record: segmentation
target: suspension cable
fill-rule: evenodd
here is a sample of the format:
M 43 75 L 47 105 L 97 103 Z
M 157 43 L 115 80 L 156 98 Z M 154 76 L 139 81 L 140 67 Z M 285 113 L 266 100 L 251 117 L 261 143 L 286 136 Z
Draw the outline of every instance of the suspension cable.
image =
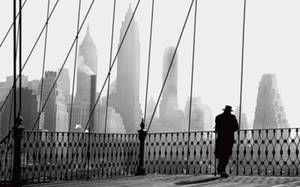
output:
M 40 98 L 39 107 L 39 111 L 41 110 L 42 100 L 43 93 L 44 77 L 45 68 L 46 58 L 47 47 L 48 35 L 48 20 L 46 20 L 46 26 L 45 35 L 44 44 L 43 59 L 42 72 L 41 81 Z M 46 18 L 48 18 L 49 14 L 50 2 L 50 0 L 48 0 L 47 7 L 47 14 Z M 38 121 L 38 127 L 40 122 L 40 117 Z
M 8 29 L 8 30 L 5 35 L 0 44 L 0 48 L 1 48 L 7 37 L 13 27 L 14 23 L 15 22 L 11 23 L 11 24 Z M 28 0 L 25 0 L 22 5 L 21 10 L 22 10 Z M 18 13 L 15 17 L 15 19 L 17 19 L 20 13 L 19 11 Z
M 102 85 L 100 92 L 97 97 L 96 102 L 95 102 L 90 114 L 85 126 L 84 131 L 84 133 L 87 129 L 92 116 L 102 93 L 107 82 L 113 67 L 114 67 L 116 60 L 127 34 L 132 22 L 138 8 L 141 0 L 138 0 L 137 4 L 135 8 L 128 24 L 124 34 L 122 37 L 121 41 L 119 45 L 116 53 L 112 62 L 112 64 L 106 77 L 105 80 Z M 73 155 L 74 155 L 78 152 L 78 144 L 75 151 L 75 154 L 72 153 L 72 158 L 70 164 L 69 162 L 69 167 L 70 167 L 73 161 Z M 81 136 L 79 140 L 79 142 L 81 141 L 83 136 Z
M 168 70 L 164 79 L 164 81 L 160 91 L 159 96 L 158 98 L 153 112 L 148 126 L 147 131 L 148 132 L 151 126 L 156 110 L 162 94 L 164 88 L 169 74 L 173 63 L 174 61 L 175 56 L 177 52 L 177 50 L 181 41 L 182 36 L 184 32 L 186 25 L 187 22 L 193 5 L 194 1 L 195 0 L 192 0 L 187 14 L 181 31 L 179 38 L 177 42 L 176 47 L 171 60 Z
M 73 105 L 74 99 L 75 83 L 76 76 L 77 64 L 78 47 L 78 34 L 76 34 L 77 39 L 76 41 L 74 62 L 73 73 L 72 90 L 71 98 L 71 102 L 69 118 L 69 131 L 71 130 L 72 126 L 72 119 Z M 78 9 L 77 22 L 77 26 L 76 33 L 78 33 L 79 29 L 80 22 L 81 8 L 81 0 L 79 0 L 78 3 Z
M 189 171 L 189 166 L 190 148 L 190 136 L 191 126 L 192 108 L 193 93 L 194 77 L 194 67 L 195 55 L 196 41 L 196 37 L 197 19 L 197 0 L 195 0 L 194 20 L 194 24 L 193 39 L 193 44 L 192 61 L 191 77 L 190 94 L 189 111 L 188 129 L 188 150 L 187 163 L 188 173 Z
M 28 55 L 23 65 L 22 66 L 21 72 L 23 71 L 29 60 L 35 48 L 43 33 L 46 27 L 46 23 L 45 23 L 37 38 L 34 43 L 33 48 L 32 46 L 31 50 Z M 0 112 L 1 112 L 5 104 L 6 103 L 9 96 L 12 92 L 13 90 L 13 86 L 12 86 L 8 94 L 5 99 L 0 108 Z M 61 0 L 57 0 L 54 5 L 51 11 L 47 20 L 48 21 L 49 21 L 56 8 L 58 3 Z M 19 79 L 20 75 L 18 75 L 15 81 L 17 81 Z
M 18 115 L 21 115 L 22 111 L 22 0 L 19 0 L 19 35 L 18 33 L 19 39 L 19 108 Z M 16 54 L 17 56 L 17 53 Z
M 242 38 L 242 42 L 241 59 L 241 67 L 240 84 L 240 97 L 239 114 L 239 127 L 241 127 L 242 108 L 243 84 L 244 66 L 244 62 L 245 44 L 245 36 L 246 18 L 246 8 L 247 2 L 248 1 L 244 0 L 243 18 Z M 237 153 L 237 175 L 239 172 L 239 149 L 240 137 L 240 133 L 238 129 L 238 136 Z
M 54 89 L 60 75 L 67 61 L 69 56 L 70 56 L 71 52 L 75 45 L 76 41 L 77 39 L 78 41 L 78 36 L 81 31 L 86 20 L 92 8 L 95 1 L 96 0 L 93 0 L 90 5 L 81 24 L 77 33 L 69 49 L 61 67 L 56 77 L 48 94 L 42 107 L 40 112 L 38 114 L 37 119 L 36 119 L 32 128 L 30 131 L 30 134 L 29 134 L 26 142 L 28 142 L 28 141 L 32 134 L 35 127 L 36 126 L 41 114 L 43 111 L 48 101 L 53 90 Z
M 110 52 L 109 67 L 109 71 L 111 66 L 112 60 L 113 45 L 114 33 L 115 17 L 116 1 L 117 0 L 114 0 L 113 9 L 113 16 L 112 23 L 111 40 Z M 108 112 L 109 99 L 110 89 L 110 81 L 111 77 L 109 72 L 108 80 L 107 89 L 106 107 L 105 118 L 105 123 L 104 132 L 106 135 L 107 128 Z
M 144 117 L 144 121 L 146 125 L 147 110 L 148 98 L 149 81 L 150 67 L 151 58 L 152 42 L 153 28 L 154 6 L 155 6 L 154 3 L 156 1 L 152 0 L 151 18 L 150 29 L 150 34 L 148 54 L 148 61 L 147 74 L 146 91 L 145 100 Z
M 14 19 L 16 16 L 16 0 L 13 0 L 13 32 L 13 81 L 13 87 L 14 107 L 14 127 L 16 124 L 17 108 L 16 101 L 17 97 L 16 92 L 17 88 L 16 87 L 16 73 L 17 55 L 17 49 L 16 36 L 17 38 L 16 29 L 16 19 Z

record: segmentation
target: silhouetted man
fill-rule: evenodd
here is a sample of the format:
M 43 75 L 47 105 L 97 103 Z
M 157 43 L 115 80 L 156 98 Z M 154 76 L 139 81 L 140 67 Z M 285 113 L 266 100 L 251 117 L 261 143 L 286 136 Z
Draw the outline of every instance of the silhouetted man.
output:
M 217 116 L 215 120 L 216 124 L 215 131 L 216 129 L 216 138 L 217 136 L 216 143 L 216 150 L 215 155 L 219 162 L 218 165 L 218 172 L 221 176 L 225 178 L 229 176 L 226 174 L 225 170 L 228 163 L 229 157 L 230 157 L 232 153 L 232 149 L 234 141 L 234 132 L 238 130 L 239 129 L 237 120 L 236 120 L 235 116 L 231 114 L 232 110 L 231 106 L 226 105 L 223 113 Z

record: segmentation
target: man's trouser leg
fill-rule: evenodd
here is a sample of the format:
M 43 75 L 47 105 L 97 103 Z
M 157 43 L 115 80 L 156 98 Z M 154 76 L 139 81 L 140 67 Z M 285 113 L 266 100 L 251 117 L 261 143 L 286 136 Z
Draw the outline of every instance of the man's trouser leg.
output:
M 219 174 L 224 173 L 225 173 L 226 167 L 227 166 L 229 157 L 222 157 L 224 158 L 219 158 L 218 168 L 218 172 Z

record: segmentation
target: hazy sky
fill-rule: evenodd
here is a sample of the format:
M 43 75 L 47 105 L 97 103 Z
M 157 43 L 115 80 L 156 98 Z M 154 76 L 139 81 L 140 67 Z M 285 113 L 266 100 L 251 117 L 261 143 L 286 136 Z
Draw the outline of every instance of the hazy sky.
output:
M 298 64 L 300 60 L 300 10 L 300 0 L 247 0 L 247 8 L 245 50 L 245 59 L 243 109 L 247 114 L 248 120 L 252 123 L 254 115 L 258 85 L 262 74 L 273 73 L 277 74 L 278 86 L 289 122 L 292 127 L 300 124 L 298 109 L 300 105 L 300 89 L 297 82 L 300 78 Z M 243 0 L 198 0 L 197 34 L 196 47 L 194 95 L 201 97 L 201 101 L 211 107 L 215 115 L 220 112 L 224 105 L 229 104 L 235 108 L 239 102 L 241 49 Z M 155 0 L 153 43 L 150 82 L 150 95 L 156 99 L 160 89 L 162 80 L 161 75 L 163 51 L 168 46 L 175 46 L 191 0 Z M 77 17 L 78 0 L 61 0 L 50 21 L 49 25 L 46 70 L 56 70 L 60 67 L 75 36 Z M 96 0 L 88 19 L 79 37 L 81 42 L 86 30 L 86 24 L 89 23 L 92 36 L 96 44 L 98 53 L 98 89 L 100 89 L 108 69 L 113 0 Z M 189 95 L 192 46 L 193 17 L 194 13 L 193 9 L 178 51 L 179 105 L 183 109 Z M 45 21 L 47 0 L 29 0 L 24 8 L 23 39 L 23 59 L 26 58 Z M 138 23 L 141 41 L 141 103 L 143 108 L 144 102 L 149 35 L 151 0 L 142 0 L 135 19 Z M 41 78 L 42 57 L 44 41 L 43 35 L 24 72 L 31 79 Z M 12 73 L 12 39 L 11 34 L 8 39 L 0 49 L 1 66 L 0 71 L 0 81 L 4 81 L 5 77 Z M 136 4 L 137 0 L 117 0 L 117 9 L 114 42 L 114 55 L 119 41 L 119 31 L 130 2 L 133 9 Z M 0 13 L 0 39 L 2 39 L 12 20 L 12 0 L 1 0 Z M 74 49 L 66 65 L 72 76 L 74 57 Z M 83 5 L 81 21 L 86 12 L 91 0 L 82 0 Z M 56 0 L 51 0 L 52 7 Z

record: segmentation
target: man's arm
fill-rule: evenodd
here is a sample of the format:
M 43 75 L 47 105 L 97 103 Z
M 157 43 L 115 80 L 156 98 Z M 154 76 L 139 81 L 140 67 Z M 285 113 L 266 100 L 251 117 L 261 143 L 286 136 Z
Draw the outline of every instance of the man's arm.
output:
M 235 131 L 239 130 L 239 125 L 237 120 L 235 116 L 234 117 L 234 123 L 235 121 L 234 127 L 234 131 Z

